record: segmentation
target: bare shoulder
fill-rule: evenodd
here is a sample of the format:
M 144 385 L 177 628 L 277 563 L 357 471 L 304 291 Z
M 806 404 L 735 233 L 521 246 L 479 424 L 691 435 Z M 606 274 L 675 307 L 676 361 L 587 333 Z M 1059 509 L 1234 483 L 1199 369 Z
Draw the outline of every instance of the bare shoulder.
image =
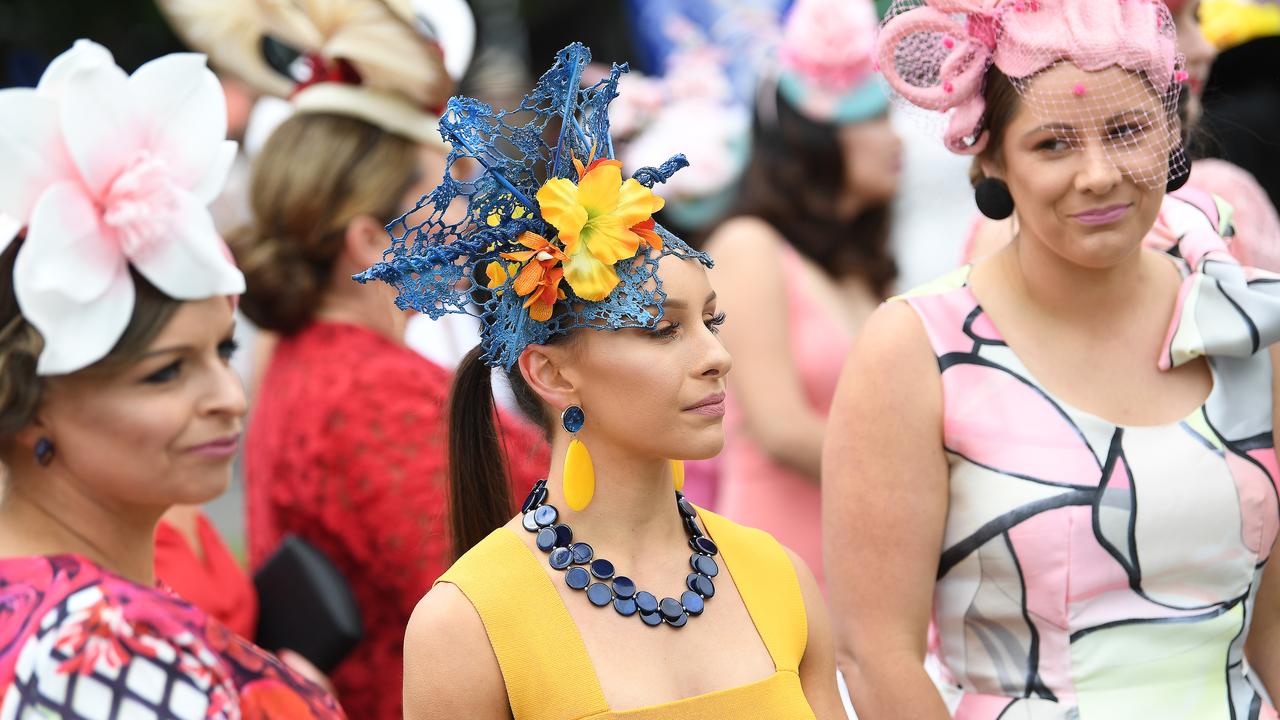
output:
M 803 598 L 809 623 L 808 634 L 813 638 L 815 620 L 820 621 L 819 624 L 825 624 L 826 610 L 821 589 L 814 574 L 808 564 L 800 555 L 790 548 L 784 545 L 782 547 L 794 568 Z M 815 610 L 819 617 L 815 618 Z
M 909 369 L 920 368 L 922 363 L 933 365 L 933 355 L 926 332 L 919 316 L 905 300 L 885 302 L 871 314 L 855 342 L 850 364 L 858 363 L 887 370 L 902 367 L 901 363 L 906 362 Z
M 786 244 L 786 239 L 771 225 L 762 219 L 752 216 L 736 216 L 723 222 L 708 239 L 705 248 L 719 266 L 722 260 L 729 260 L 736 265 L 743 259 L 754 258 L 756 262 L 763 263 L 773 261 Z
M 456 585 L 441 582 L 423 597 L 414 610 L 407 626 L 404 645 L 404 708 L 406 720 L 431 720 L 464 717 L 482 719 L 511 717 L 501 671 L 480 617 L 466 595 Z
M 811 569 L 799 555 L 789 548 L 783 546 L 795 569 L 804 600 L 807 629 L 806 643 L 799 669 L 799 673 L 806 698 L 817 717 L 823 719 L 845 717 L 836 682 L 836 669 L 831 625 L 821 589 Z

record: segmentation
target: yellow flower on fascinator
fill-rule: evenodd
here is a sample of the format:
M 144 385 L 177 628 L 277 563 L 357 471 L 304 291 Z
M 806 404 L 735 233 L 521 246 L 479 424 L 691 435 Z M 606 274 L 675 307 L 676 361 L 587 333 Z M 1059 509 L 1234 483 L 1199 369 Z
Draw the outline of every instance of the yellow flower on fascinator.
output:
M 642 240 L 660 251 L 661 240 L 654 231 L 652 215 L 663 207 L 664 200 L 633 178 L 622 181 L 620 161 L 609 159 L 597 159 L 585 167 L 575 158 L 580 180 L 576 185 L 568 178 L 554 178 L 546 182 L 536 194 L 543 219 L 555 227 L 567 257 L 564 263 L 565 278 L 578 296 L 587 301 L 602 301 L 621 282 L 612 265 L 635 256 Z
M 1280 35 L 1280 6 L 1275 3 L 1257 3 L 1246 0 L 1203 0 L 1199 11 L 1202 31 L 1206 38 L 1221 51 L 1256 38 Z

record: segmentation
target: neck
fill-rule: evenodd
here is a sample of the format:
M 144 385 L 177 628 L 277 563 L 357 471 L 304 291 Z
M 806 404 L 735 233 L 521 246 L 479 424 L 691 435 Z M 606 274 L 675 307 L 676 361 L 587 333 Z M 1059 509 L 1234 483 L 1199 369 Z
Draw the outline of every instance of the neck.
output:
M 570 438 L 559 433 L 553 442 L 551 470 L 547 477 L 548 502 L 555 505 L 563 522 L 572 527 L 576 539 L 590 543 L 596 550 L 619 562 L 634 564 L 633 560 L 665 544 L 684 542 L 685 532 L 675 500 L 668 460 L 638 456 L 603 442 L 594 442 L 584 433 L 579 436 L 591 454 L 596 480 L 594 496 L 588 508 L 575 512 L 564 503 L 562 466 Z
M 163 509 L 143 509 L 110 504 L 93 497 L 58 468 L 56 464 L 47 468 L 11 468 L 4 497 L 0 505 L 0 554 L 8 556 L 51 555 L 71 553 L 83 556 L 113 573 L 147 587 L 154 586 L 154 532 Z
M 1137 299 L 1148 285 L 1151 266 L 1143 261 L 1144 255 L 1139 247 L 1122 260 L 1104 268 L 1090 268 L 1064 260 L 1042 243 L 1018 236 L 1002 254 L 1005 275 L 1011 279 L 1013 286 L 1039 314 L 1068 321 L 1086 321 L 1092 324 L 1106 324 L 1106 318 L 1119 319 L 1118 309 L 1137 307 Z
M 329 289 L 324 295 L 315 314 L 316 320 L 345 323 L 365 327 L 397 343 L 404 342 L 407 315 L 394 305 L 394 289 L 380 283 L 369 285 L 360 285 L 351 280 L 349 275 L 339 273 L 340 277 L 334 280 Z

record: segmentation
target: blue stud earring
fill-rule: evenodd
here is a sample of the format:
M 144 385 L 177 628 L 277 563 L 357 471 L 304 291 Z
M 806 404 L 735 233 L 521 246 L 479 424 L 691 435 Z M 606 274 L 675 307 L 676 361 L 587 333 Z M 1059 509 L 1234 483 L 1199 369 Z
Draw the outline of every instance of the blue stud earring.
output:
M 571 405 L 563 411 L 561 418 L 562 425 L 566 431 L 574 435 L 566 452 L 562 473 L 563 492 L 567 505 L 576 512 L 586 508 L 593 498 L 595 485 L 594 469 L 589 452 L 576 435 L 585 426 L 585 414 L 581 406 Z
M 37 441 L 34 448 L 34 456 L 38 464 L 42 467 L 46 467 L 51 463 L 54 456 L 54 445 L 52 441 L 44 437 L 40 437 Z

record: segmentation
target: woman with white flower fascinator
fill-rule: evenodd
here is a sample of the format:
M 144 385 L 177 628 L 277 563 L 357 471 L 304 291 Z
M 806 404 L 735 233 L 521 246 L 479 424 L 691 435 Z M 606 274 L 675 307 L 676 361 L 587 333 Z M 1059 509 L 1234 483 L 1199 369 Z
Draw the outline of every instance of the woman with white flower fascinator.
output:
M 220 190 L 235 145 L 225 141 L 225 99 L 200 55 L 170 55 L 146 64 L 129 77 L 102 46 L 81 40 L 49 66 L 37 88 L 0 90 L 0 216 L 6 224 L 0 267 L 0 456 L 8 470 L 0 514 L 0 717 L 160 717 L 165 718 L 344 717 L 335 700 L 272 657 L 155 585 L 152 537 L 159 517 L 174 503 L 202 503 L 226 489 L 245 408 L 244 390 L 227 363 L 232 350 L 233 305 L 245 286 L 205 207 Z

